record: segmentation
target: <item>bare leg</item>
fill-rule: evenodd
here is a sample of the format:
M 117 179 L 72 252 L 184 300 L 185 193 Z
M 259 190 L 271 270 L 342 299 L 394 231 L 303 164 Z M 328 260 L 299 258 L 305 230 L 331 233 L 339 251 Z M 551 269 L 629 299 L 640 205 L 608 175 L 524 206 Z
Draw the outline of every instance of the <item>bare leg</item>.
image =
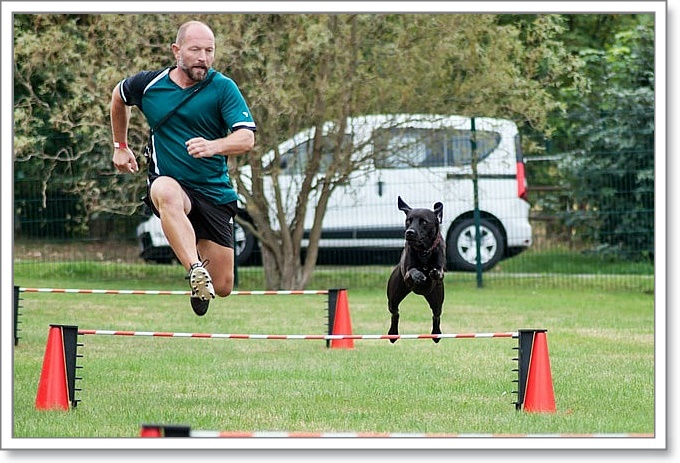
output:
M 151 198 L 160 215 L 161 225 L 170 245 L 178 259 L 185 269 L 189 270 L 192 264 L 199 262 L 199 258 L 194 230 L 187 216 L 191 209 L 190 200 L 177 181 L 169 177 L 160 177 L 152 183 L 150 191 Z
M 206 268 L 210 273 L 215 291 L 218 296 L 225 297 L 230 295 L 233 289 L 234 279 L 234 249 L 229 247 L 225 247 L 208 240 L 198 240 L 198 250 L 201 257 L 205 262 L 210 261 L 206 264 Z

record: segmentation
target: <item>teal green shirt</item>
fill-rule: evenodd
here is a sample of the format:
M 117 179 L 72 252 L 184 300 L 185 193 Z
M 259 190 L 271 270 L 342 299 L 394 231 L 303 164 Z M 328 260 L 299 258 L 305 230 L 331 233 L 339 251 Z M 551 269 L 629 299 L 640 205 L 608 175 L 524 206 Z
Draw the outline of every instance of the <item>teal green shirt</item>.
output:
M 200 193 L 216 204 L 224 204 L 237 200 L 237 195 L 228 176 L 227 157 L 222 155 L 197 159 L 188 154 L 185 142 L 193 137 L 202 137 L 208 140 L 223 138 L 229 133 L 239 129 L 256 130 L 256 126 L 246 102 L 235 82 L 214 69 L 210 69 L 208 73 L 215 74 L 213 80 L 159 127 L 153 135 L 153 154 L 149 161 L 149 176 L 168 176 L 175 179 L 182 185 Z M 168 77 L 172 67 L 158 71 L 143 71 L 123 80 L 119 88 L 121 96 L 126 104 L 138 106 L 152 128 L 192 91 L 193 87 L 182 89 Z

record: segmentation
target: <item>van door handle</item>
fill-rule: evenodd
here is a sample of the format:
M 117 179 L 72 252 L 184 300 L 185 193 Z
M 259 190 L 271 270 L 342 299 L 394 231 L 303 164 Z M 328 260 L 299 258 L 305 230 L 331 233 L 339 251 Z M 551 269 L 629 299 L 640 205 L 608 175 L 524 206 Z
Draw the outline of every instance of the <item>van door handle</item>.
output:
M 384 182 L 380 180 L 377 184 L 378 186 L 378 193 L 379 197 L 382 197 L 383 193 L 383 188 Z

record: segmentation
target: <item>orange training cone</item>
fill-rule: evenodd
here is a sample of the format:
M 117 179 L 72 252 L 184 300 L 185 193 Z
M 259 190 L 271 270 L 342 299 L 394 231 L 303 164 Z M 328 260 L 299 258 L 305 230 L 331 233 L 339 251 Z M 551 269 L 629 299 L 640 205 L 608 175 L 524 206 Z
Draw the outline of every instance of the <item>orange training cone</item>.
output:
M 332 334 L 337 335 L 352 335 L 352 330 L 347 297 L 346 290 L 343 289 L 338 291 L 334 321 Z M 341 348 L 354 349 L 354 339 L 333 339 L 331 342 L 331 348 Z
M 49 331 L 43 365 L 36 398 L 35 407 L 40 410 L 58 409 L 69 410 L 69 397 L 67 380 L 66 363 L 62 330 L 61 326 L 51 326 Z
M 554 413 L 556 410 L 549 357 L 546 336 L 546 332 L 536 332 L 534 335 L 534 341 L 531 354 L 524 404 L 524 409 L 526 412 L 549 413 Z

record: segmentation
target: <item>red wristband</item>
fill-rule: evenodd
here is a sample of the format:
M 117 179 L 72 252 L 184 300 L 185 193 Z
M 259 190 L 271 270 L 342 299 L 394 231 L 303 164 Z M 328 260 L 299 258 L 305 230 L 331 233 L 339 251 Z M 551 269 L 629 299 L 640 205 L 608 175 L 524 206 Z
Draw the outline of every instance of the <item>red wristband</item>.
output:
M 128 148 L 128 147 L 127 143 L 123 142 L 114 142 L 114 148 L 117 149 L 124 149 Z

